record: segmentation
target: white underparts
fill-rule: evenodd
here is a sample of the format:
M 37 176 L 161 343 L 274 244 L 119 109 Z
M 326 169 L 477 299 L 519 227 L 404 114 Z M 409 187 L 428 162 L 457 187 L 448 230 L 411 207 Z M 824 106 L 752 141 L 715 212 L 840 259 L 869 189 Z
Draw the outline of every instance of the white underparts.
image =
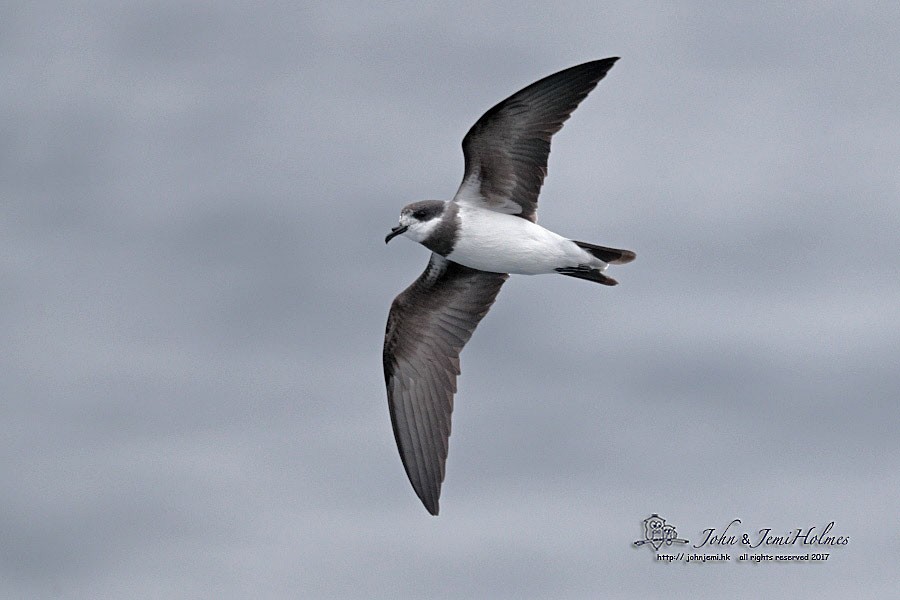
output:
M 577 246 L 574 242 L 523 218 L 470 206 L 460 205 L 459 216 L 461 227 L 452 251 L 446 258 L 469 267 L 485 271 L 524 274 L 554 273 L 557 268 L 575 267 L 584 265 L 601 270 L 608 265 Z

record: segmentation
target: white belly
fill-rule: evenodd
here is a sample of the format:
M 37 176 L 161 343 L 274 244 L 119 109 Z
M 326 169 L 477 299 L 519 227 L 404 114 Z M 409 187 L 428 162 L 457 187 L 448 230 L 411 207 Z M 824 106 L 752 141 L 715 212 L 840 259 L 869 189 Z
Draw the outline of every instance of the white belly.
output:
M 446 258 L 469 267 L 492 272 L 527 274 L 553 273 L 555 268 L 585 264 L 592 264 L 596 259 L 567 239 L 525 219 L 515 216 L 467 206 L 460 206 L 459 216 L 461 224 L 461 233 L 456 240 L 454 249 Z

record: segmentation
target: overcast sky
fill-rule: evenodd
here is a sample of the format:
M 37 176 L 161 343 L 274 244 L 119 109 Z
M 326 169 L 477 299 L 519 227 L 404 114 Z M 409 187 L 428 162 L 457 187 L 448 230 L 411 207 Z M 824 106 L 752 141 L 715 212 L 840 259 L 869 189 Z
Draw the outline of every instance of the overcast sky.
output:
M 900 495 L 900 9 L 893 3 L 274 3 L 262 8 L 256 2 L 4 2 L 0 8 L 0 596 L 6 598 L 844 597 L 886 596 L 900 571 L 900 538 L 894 524 Z M 555 138 L 542 199 L 540 223 L 571 238 L 636 250 L 638 259 L 614 270 L 615 289 L 560 276 L 512 277 L 464 352 L 440 517 L 429 517 L 409 486 L 394 445 L 379 357 L 389 302 L 425 268 L 428 251 L 406 239 L 384 246 L 384 237 L 406 202 L 451 196 L 458 187 L 463 165 L 459 143 L 468 127 L 489 107 L 530 82 L 568 66 L 607 56 L 623 57 Z M 740 533 L 818 528 L 849 538 L 827 561 L 801 564 L 738 564 L 741 547 L 691 549 L 708 527 L 721 530 L 736 518 Z M 660 564 L 643 539 L 642 520 L 656 512 L 675 526 L 691 551 L 728 553 L 730 563 Z M 799 545 L 754 553 L 806 553 Z

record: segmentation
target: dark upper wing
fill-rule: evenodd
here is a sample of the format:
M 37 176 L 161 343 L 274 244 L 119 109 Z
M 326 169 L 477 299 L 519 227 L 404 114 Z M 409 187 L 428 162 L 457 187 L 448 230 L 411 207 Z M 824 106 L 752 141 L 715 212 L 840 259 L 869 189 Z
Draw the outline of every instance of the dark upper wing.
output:
M 405 470 L 417 494 L 429 512 L 436 515 L 447 454 L 456 377 L 459 373 L 459 354 L 479 322 L 487 312 L 508 275 L 475 270 L 447 260 L 434 253 L 423 274 L 393 301 L 388 319 L 383 354 L 384 369 L 390 413 L 395 437 Z
M 463 141 L 465 164 L 464 179 L 453 200 L 462 204 L 471 204 L 535 221 L 538 195 L 547 171 L 547 165 L 551 136 L 561 129 L 563 123 L 619 58 L 614 57 L 582 64 L 553 74 L 530 85 L 488 110 L 469 131 Z

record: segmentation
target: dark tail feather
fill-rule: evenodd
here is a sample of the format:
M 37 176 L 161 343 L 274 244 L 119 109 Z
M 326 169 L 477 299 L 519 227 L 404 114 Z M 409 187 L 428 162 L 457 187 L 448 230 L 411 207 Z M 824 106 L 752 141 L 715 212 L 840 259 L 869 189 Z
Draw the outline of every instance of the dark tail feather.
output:
M 610 286 L 614 286 L 618 284 L 616 280 L 605 275 L 602 271 L 585 266 L 574 267 L 558 268 L 554 271 L 564 275 L 595 282 Z
M 628 250 L 605 247 L 583 242 L 572 240 L 576 245 L 585 250 L 597 258 L 609 264 L 625 264 L 630 262 L 635 259 L 635 253 Z

